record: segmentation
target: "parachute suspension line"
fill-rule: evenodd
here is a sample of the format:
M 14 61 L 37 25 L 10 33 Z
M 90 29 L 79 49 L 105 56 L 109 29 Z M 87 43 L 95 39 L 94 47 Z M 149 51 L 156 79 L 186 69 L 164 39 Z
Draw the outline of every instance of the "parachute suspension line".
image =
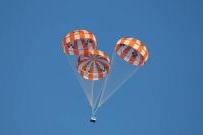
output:
M 88 89 L 86 85 L 85 87 L 85 82 L 84 81 L 86 80 L 82 80 L 81 76 L 79 76 L 75 67 L 73 66 L 77 66 L 74 64 L 76 63 L 72 61 L 76 61 L 72 59 L 68 59 L 68 63 L 72 69 L 78 81 L 86 96 L 88 100 L 90 106 L 92 109 L 93 104 L 92 100 L 93 100 L 91 95 L 88 93 Z
M 127 81 L 138 71 L 139 67 L 138 67 L 128 75 L 125 80 L 124 80 L 114 89 L 112 91 L 101 103 L 100 106 L 108 100 L 120 87 Z
M 136 73 L 139 68 L 140 67 L 137 67 L 131 71 L 131 73 L 124 77 L 126 78 L 117 84 L 116 82 L 117 86 L 114 88 L 112 88 L 111 92 L 108 94 L 104 96 L 104 94 L 108 89 L 109 91 L 109 87 L 108 86 L 112 84 L 108 84 L 112 82 L 109 82 L 111 80 L 112 81 L 112 78 L 109 77 L 112 77 L 111 73 L 109 76 L 107 76 L 105 81 L 103 90 L 102 91 L 102 98 L 101 96 L 100 101 L 98 107 L 98 108 L 110 98 L 123 84 L 127 81 Z M 117 68 L 114 66 L 117 66 L 116 59 L 116 52 L 113 52 L 112 54 L 112 58 L 111 65 L 113 71 L 115 69 L 113 68 Z M 110 78 L 110 80 L 108 79 Z
M 95 115 L 100 106 L 100 102 L 103 95 L 103 91 L 105 88 L 104 89 L 104 83 L 101 89 L 100 92 L 97 96 L 94 108 L 94 113 Z M 105 84 L 106 79 L 105 78 L 104 82 Z
M 96 114 L 96 112 L 98 109 L 98 100 L 100 99 L 101 95 L 101 93 L 97 95 L 93 109 L 93 114 Z
M 94 114 L 96 114 L 96 113 L 100 106 L 100 102 L 102 98 L 103 98 L 104 90 L 105 89 L 105 86 L 102 87 L 100 94 L 97 96 L 97 102 L 96 103 L 97 103 L 97 105 L 95 105 Z M 108 79 L 105 79 L 105 81 Z M 104 82 L 105 83 L 105 82 Z M 105 85 L 105 84 L 104 84 Z M 98 101 L 99 100 L 99 101 Z
M 101 94 L 101 90 L 100 92 L 96 97 L 94 104 L 94 108 L 93 106 L 94 110 L 94 113 L 96 108 L 97 108 L 98 104 L 98 100 L 100 100 Z
M 103 98 L 107 85 L 107 82 L 109 78 L 110 74 L 108 75 L 107 75 L 104 81 L 103 88 L 102 86 L 101 93 L 97 107 L 95 110 L 95 114 L 101 105 L 101 102 Z M 116 53 L 113 51 L 112 56 L 111 65 L 113 65 L 114 58 Z
M 106 88 L 107 84 L 107 81 L 109 77 L 109 75 L 108 75 L 104 78 L 104 82 L 102 86 L 101 87 L 100 93 L 97 95 L 94 106 L 92 110 L 94 111 L 91 113 L 95 115 L 100 106 L 101 99 L 103 98 L 104 92 Z M 112 61 L 110 62 L 114 62 L 113 61 L 114 56 L 115 54 L 113 50 L 112 57 Z
M 91 104 L 92 114 L 94 111 L 94 81 L 92 81 L 92 85 L 91 88 L 92 86 L 91 91 Z

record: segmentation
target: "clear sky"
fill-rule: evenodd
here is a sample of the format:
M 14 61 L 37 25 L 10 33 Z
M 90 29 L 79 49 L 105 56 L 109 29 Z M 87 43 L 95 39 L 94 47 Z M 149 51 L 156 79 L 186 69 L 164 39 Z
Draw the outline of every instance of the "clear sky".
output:
M 54 0 L 1 0 L 0 3 L 0 135 L 90 135 L 94 134 L 101 135 L 203 135 L 203 71 L 202 54 L 203 46 L 202 42 L 203 38 L 203 2 L 199 0 L 99 0 Z M 120 89 L 98 112 L 98 122 L 94 125 L 89 122 L 90 109 L 88 105 L 87 100 L 70 67 L 60 45 L 61 40 L 66 33 L 77 28 L 83 28 L 92 31 L 96 35 L 100 49 L 110 55 L 114 45 L 119 38 L 123 36 L 133 36 L 143 41 L 148 47 L 150 54 L 149 60 L 143 68 L 124 85 Z

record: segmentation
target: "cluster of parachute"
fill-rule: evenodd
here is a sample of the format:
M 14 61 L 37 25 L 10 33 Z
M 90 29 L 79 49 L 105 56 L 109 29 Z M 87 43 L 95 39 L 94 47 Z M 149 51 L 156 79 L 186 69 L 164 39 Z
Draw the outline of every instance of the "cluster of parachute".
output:
M 90 105 L 92 109 L 92 113 L 91 122 L 96 122 L 96 112 L 101 105 L 114 93 L 119 89 L 121 85 L 125 83 L 135 72 L 140 67 L 144 65 L 148 58 L 148 52 L 146 46 L 140 41 L 134 38 L 128 37 L 124 37 L 118 40 L 118 42 L 116 43 L 113 55 L 111 59 L 107 54 L 98 49 L 97 42 L 95 36 L 92 32 L 85 30 L 75 30 L 68 33 L 64 38 L 62 44 L 63 50 L 65 54 L 69 56 L 68 59 L 69 62 L 76 74 L 82 87 L 83 88 L 88 99 Z M 115 61 L 115 53 L 118 57 L 120 62 L 124 62 L 123 65 L 127 63 L 127 66 L 131 65 L 132 69 L 131 73 L 129 75 L 125 76 L 127 73 L 122 74 L 119 70 L 117 71 L 115 70 L 122 66 L 118 65 L 114 65 L 112 61 Z M 120 77 L 119 75 L 124 75 Z

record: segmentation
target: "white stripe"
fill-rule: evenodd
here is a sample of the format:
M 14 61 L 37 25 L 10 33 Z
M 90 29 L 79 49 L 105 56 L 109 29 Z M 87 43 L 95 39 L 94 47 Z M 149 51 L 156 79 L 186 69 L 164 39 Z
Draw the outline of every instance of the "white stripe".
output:
M 67 44 L 68 43 L 70 42 L 70 38 L 69 37 L 65 39 Z
M 125 40 L 124 43 L 126 45 L 127 45 L 131 42 L 129 40 Z
M 87 62 L 86 72 L 85 70 L 85 76 L 87 76 L 88 78 L 89 72 L 87 71 L 90 71 L 91 66 L 93 62 L 91 60 L 88 64 Z
M 136 50 L 140 47 L 139 46 L 138 44 L 134 44 L 133 46 Z
M 73 48 L 68 48 L 68 51 L 70 55 L 74 55 L 73 49 L 74 50 Z
M 79 31 L 78 31 L 74 33 L 74 38 L 76 39 L 80 39 Z
M 89 39 L 90 37 L 90 35 L 85 33 L 84 36 L 85 38 Z
M 94 65 L 93 70 L 94 74 L 93 75 L 93 79 L 98 79 L 98 70 L 96 66 L 95 61 L 92 63 L 94 64 L 93 67 Z
M 100 62 L 97 62 L 97 64 L 98 64 L 100 69 L 105 69 L 104 66 L 105 65 Z
M 146 52 L 147 50 L 147 49 L 144 45 L 143 48 Z
M 142 56 L 144 56 L 146 52 L 143 50 L 140 51 L 140 52 Z
M 77 40 L 78 49 L 81 50 L 83 50 L 84 49 L 82 43 L 83 42 L 79 39 L 80 40 Z
M 104 56 L 104 54 L 100 51 L 98 51 L 100 56 Z
M 139 52 L 137 52 L 137 56 L 134 62 L 133 61 L 133 65 L 139 65 L 141 58 Z
M 118 40 L 117 44 L 116 42 L 117 45 L 121 43 L 121 38 L 120 40 Z
M 126 45 L 122 46 L 121 46 L 117 52 L 118 55 L 120 56 L 127 47 Z
M 136 40 L 136 43 L 139 45 L 141 45 L 141 41 L 140 40 Z
M 148 59 L 148 54 L 145 59 L 145 63 Z
M 98 62 L 97 63 L 99 66 L 101 70 L 103 67 L 104 71 L 102 69 L 102 77 L 105 77 L 107 75 L 107 71 L 103 64 L 102 64 Z
M 129 37 L 125 39 L 129 40 L 135 40 L 135 38 Z
M 133 54 L 131 53 L 132 54 L 128 53 L 131 51 L 129 50 L 123 59 L 128 62 L 129 62 L 130 58 L 130 56 Z

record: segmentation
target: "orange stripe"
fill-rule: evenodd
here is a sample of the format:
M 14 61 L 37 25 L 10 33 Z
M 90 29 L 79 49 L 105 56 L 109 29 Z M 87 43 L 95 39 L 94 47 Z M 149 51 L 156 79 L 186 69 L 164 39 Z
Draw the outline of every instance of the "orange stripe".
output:
M 141 54 L 143 63 L 145 60 L 146 62 L 147 55 L 148 55 L 146 51 L 143 49 L 143 44 L 142 47 L 141 45 L 139 49 L 138 47 L 139 51 L 140 54 Z M 142 51 L 146 52 L 145 53 L 143 56 L 140 52 Z
M 119 44 L 117 44 L 115 48 L 116 53 L 120 48 L 122 46 Z
M 90 38 L 90 40 L 91 40 L 95 39 L 93 38 L 93 34 L 89 34 Z
M 80 38 L 84 39 L 85 37 L 85 33 L 82 31 L 79 32 Z
M 138 53 L 139 53 L 142 54 L 140 53 L 143 47 L 144 46 L 139 46 L 138 50 L 137 48 Z
M 136 42 L 135 40 L 130 40 L 129 44 L 128 45 L 132 47 L 133 47 Z
M 135 56 L 132 54 L 129 61 L 130 64 L 133 64 L 136 59 L 136 54 Z M 135 49 L 134 51 L 136 53 L 137 53 Z
M 125 44 L 123 43 L 127 40 L 125 38 L 121 38 L 120 44 Z
M 143 56 L 141 56 L 139 63 L 139 65 L 143 65 L 144 63 Z
M 144 50 L 142 50 L 146 53 L 142 56 L 144 57 L 144 60 L 145 62 L 148 55 L 148 52 Z
M 73 32 L 70 32 L 70 41 L 73 42 L 74 42 L 75 39 L 74 34 Z
M 93 51 L 94 55 L 99 55 L 99 51 L 98 50 L 94 50 L 96 51 Z

